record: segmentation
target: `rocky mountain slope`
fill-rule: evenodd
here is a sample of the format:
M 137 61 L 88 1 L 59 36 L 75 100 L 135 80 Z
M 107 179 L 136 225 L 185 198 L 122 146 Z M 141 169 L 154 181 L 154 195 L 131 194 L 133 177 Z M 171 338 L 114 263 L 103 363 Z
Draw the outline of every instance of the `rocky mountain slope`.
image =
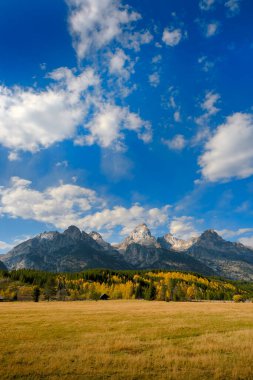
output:
M 125 261 L 132 265 L 133 268 L 144 269 L 167 268 L 165 269 L 198 272 L 208 275 L 214 274 L 214 272 L 204 264 L 197 260 L 182 252 L 176 252 L 170 249 L 163 247 L 156 238 L 151 235 L 151 233 L 146 224 L 142 224 L 137 226 L 127 238 L 121 243 L 115 246 L 115 247 L 123 257 Z
M 121 243 L 113 246 L 106 242 L 99 233 L 93 231 L 89 234 L 82 232 L 75 226 L 70 226 L 64 233 L 54 232 L 45 232 L 18 245 L 5 255 L 2 255 L 1 259 L 8 269 L 28 268 L 59 272 L 65 271 L 70 272 L 79 271 L 89 268 L 132 269 L 164 269 L 197 272 L 206 275 L 217 275 L 233 279 L 253 280 L 253 250 L 238 243 L 229 242 L 224 240 L 213 230 L 206 231 L 198 237 L 186 241 L 176 238 L 170 234 L 156 239 L 151 233 L 146 224 L 140 224 Z
M 235 279 L 253 280 L 253 250 L 239 243 L 233 243 L 225 240 L 213 230 L 207 230 L 201 234 L 198 238 L 193 238 L 187 241 L 181 240 L 176 238 L 170 234 L 168 234 L 156 240 L 165 248 L 177 251 L 184 252 L 205 264 L 207 266 L 220 276 Z
M 70 226 L 67 230 L 62 233 L 56 232 L 49 232 L 43 233 L 16 246 L 8 253 L 2 257 L 4 264 L 10 269 L 19 269 L 26 268 L 43 270 L 47 271 L 64 272 L 69 272 L 80 271 L 89 268 L 110 268 L 114 269 L 129 268 L 117 251 L 113 250 L 105 250 L 100 240 L 95 240 L 88 234 L 81 232 L 76 226 Z
M 191 245 L 187 251 L 189 255 L 204 263 L 221 276 L 236 279 L 253 280 L 253 250 L 240 243 L 233 243 L 225 240 L 213 230 L 207 230 Z

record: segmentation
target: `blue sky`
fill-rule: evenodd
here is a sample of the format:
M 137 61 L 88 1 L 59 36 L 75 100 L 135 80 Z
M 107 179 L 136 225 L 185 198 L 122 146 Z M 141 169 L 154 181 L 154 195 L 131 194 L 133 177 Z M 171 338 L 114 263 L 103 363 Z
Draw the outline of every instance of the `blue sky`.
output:
M 0 252 L 4 253 L 13 245 L 25 238 L 46 230 L 62 230 L 72 223 L 87 231 L 97 230 L 108 240 L 113 242 L 122 239 L 139 223 L 146 222 L 156 236 L 169 232 L 186 239 L 209 228 L 217 229 L 226 239 L 241 241 L 253 247 L 253 115 L 253 30 L 252 25 L 253 5 L 251 0 L 202 0 L 198 1 L 136 0 L 36 0 L 2 0 L 0 6 L 0 169 Z

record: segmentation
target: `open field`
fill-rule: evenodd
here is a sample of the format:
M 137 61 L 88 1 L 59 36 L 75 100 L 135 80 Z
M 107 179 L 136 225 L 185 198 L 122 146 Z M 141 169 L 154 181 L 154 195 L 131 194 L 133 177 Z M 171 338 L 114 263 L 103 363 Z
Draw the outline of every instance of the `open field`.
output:
M 200 303 L 174 303 L 139 301 L 94 301 L 92 302 L 78 302 L 4 303 L 0 304 L 1 329 L 0 334 L 0 379 L 153 379 L 253 379 L 253 304 L 215 303 L 206 302 Z

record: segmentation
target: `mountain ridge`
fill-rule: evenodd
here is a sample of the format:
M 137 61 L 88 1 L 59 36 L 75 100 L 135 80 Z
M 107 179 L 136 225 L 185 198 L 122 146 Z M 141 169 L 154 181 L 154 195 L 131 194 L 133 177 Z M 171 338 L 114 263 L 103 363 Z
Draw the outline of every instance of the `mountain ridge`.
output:
M 226 241 L 214 230 L 206 230 L 198 237 L 187 240 L 178 239 L 169 233 L 157 238 L 152 235 L 147 225 L 143 223 L 135 227 L 131 233 L 120 243 L 113 245 L 105 241 L 99 233 L 94 231 L 88 234 L 75 226 L 69 226 L 64 232 L 52 231 L 42 233 L 18 245 L 6 254 L 1 256 L 1 260 L 8 269 L 20 269 L 24 268 L 45 270 L 59 272 L 72 272 L 92 268 L 125 269 L 165 269 L 197 272 L 207 275 L 217 275 L 234 279 L 240 279 L 253 280 L 253 250 L 241 244 Z

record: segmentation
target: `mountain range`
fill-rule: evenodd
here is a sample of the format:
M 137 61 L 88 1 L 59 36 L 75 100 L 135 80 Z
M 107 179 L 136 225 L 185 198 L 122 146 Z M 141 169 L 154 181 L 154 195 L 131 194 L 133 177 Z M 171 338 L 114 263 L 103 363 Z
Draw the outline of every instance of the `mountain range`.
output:
M 241 244 L 226 241 L 213 230 L 207 230 L 198 237 L 187 241 L 179 239 L 170 234 L 155 238 L 151 233 L 146 224 L 140 224 L 119 244 L 113 245 L 103 240 L 102 236 L 97 232 L 88 233 L 81 231 L 75 226 L 71 226 L 62 233 L 55 231 L 42 233 L 18 245 L 6 254 L 1 256 L 0 269 L 6 267 L 10 270 L 26 268 L 57 272 L 72 272 L 81 271 L 89 268 L 128 269 L 161 269 L 196 272 L 205 275 L 215 275 L 237 280 L 253 280 L 253 250 Z

